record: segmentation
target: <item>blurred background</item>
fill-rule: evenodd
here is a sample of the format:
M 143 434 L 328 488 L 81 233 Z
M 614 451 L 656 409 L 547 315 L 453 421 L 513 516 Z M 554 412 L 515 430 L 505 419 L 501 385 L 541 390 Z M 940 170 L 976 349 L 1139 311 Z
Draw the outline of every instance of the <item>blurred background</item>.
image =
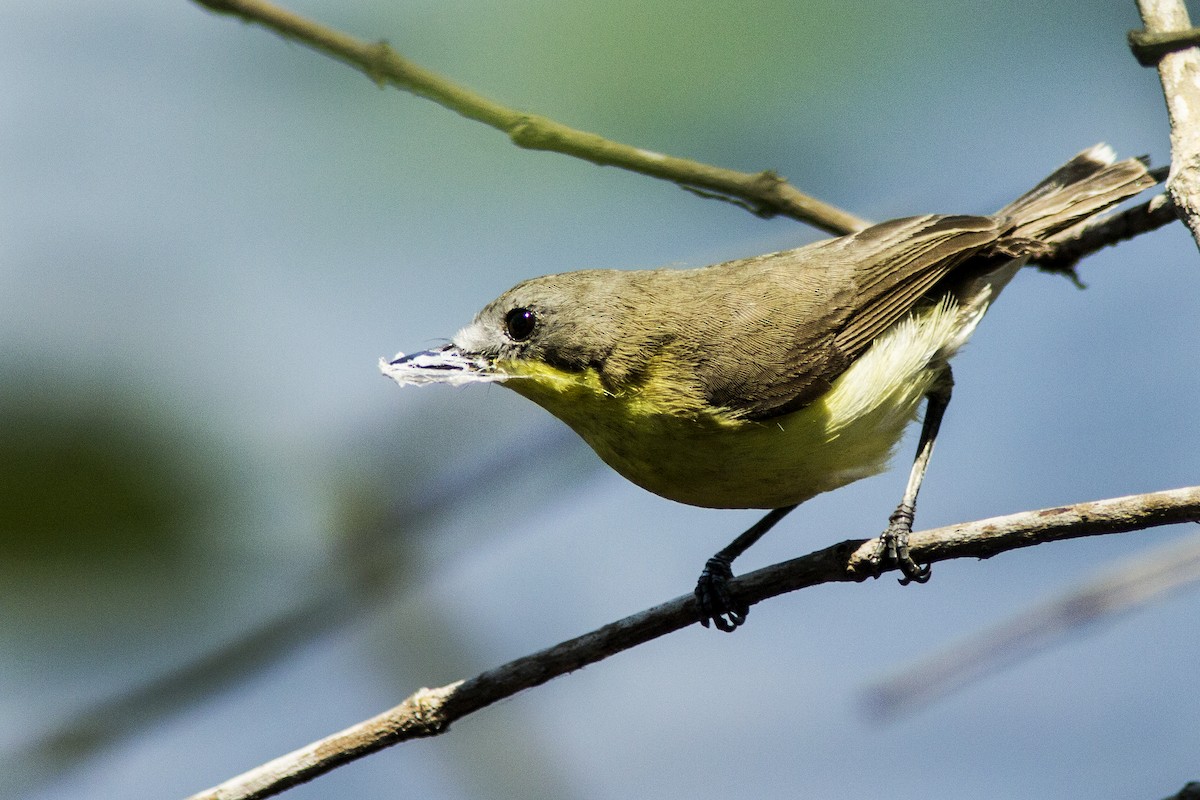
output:
M 0 795 L 43 799 L 182 797 L 387 708 L 421 686 L 440 686 L 689 591 L 705 559 L 757 516 L 672 505 L 621 480 L 543 411 L 498 387 L 399 389 L 377 373 L 378 357 L 436 345 L 497 294 L 522 278 L 571 268 L 693 266 L 801 245 L 819 234 L 790 220 L 766 220 L 643 177 L 512 147 L 503 135 L 370 81 L 328 58 L 182 0 L 111 3 L 9 0 L 0 4 L 0 776 Z M 759 606 L 735 637 L 694 627 L 593 666 L 460 721 L 446 736 L 396 747 L 289 792 L 291 798 L 412 795 L 434 798 L 942 797 L 1159 798 L 1199 775 L 1197 591 L 1184 592 L 1076 634 L 898 719 L 878 720 L 864 700 L 875 681 L 1196 529 L 1194 525 L 1038 547 L 982 562 L 940 563 L 929 586 L 903 589 L 892 579 L 802 591 Z M 873 220 L 924 212 L 988 213 L 1024 191 L 1065 159 L 1098 140 L 1166 164 L 1169 134 L 1156 72 L 1137 67 L 1123 36 L 1139 24 L 1133 2 L 965 3 L 613 0 L 609 2 L 290 0 L 288 7 L 367 40 L 387 39 L 401 54 L 503 102 L 635 145 L 744 170 L 776 169 L 805 191 Z M 1080 274 L 1088 288 L 1032 271 L 1015 280 L 955 364 L 957 389 L 922 496 L 918 527 L 1196 483 L 1200 470 L 1200 255 L 1179 224 L 1086 260 Z M 743 571 L 882 528 L 902 489 L 915 434 L 894 471 L 808 503 L 738 563 Z

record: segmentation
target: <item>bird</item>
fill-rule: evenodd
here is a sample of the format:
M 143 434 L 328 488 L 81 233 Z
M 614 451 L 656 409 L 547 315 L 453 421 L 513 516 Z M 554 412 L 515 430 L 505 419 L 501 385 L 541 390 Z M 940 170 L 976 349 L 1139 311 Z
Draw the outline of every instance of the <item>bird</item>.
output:
M 914 562 L 908 547 L 917 498 L 954 384 L 949 361 L 965 344 L 998 294 L 1022 267 L 1051 251 L 1051 239 L 1157 183 L 1143 159 L 1116 160 L 1113 149 L 1101 143 L 1079 153 L 1026 193 L 992 215 L 930 214 L 896 219 L 793 249 L 698 268 L 637 270 L 587 269 L 546 275 L 521 282 L 491 301 L 444 346 L 379 361 L 382 372 L 401 385 L 499 383 L 540 405 L 575 431 L 609 467 L 644 489 L 680 503 L 703 507 L 770 509 L 765 516 L 706 562 L 695 588 L 700 623 L 730 632 L 744 623 L 750 607 L 730 590 L 733 561 L 787 514 L 806 500 L 885 470 L 903 434 L 925 402 L 921 433 L 905 491 L 868 557 L 875 574 L 898 567 L 902 583 L 926 583 L 931 569 Z

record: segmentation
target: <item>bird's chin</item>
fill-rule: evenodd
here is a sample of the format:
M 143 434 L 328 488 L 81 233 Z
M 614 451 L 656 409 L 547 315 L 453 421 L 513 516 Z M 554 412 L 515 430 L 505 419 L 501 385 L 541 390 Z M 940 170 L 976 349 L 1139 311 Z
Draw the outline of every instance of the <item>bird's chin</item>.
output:
M 399 353 L 391 359 L 380 358 L 380 371 L 401 386 L 437 384 L 460 385 L 472 383 L 483 383 L 505 381 L 509 376 L 497 369 L 491 360 L 481 355 L 465 353 L 452 344 L 435 349 L 408 354 Z

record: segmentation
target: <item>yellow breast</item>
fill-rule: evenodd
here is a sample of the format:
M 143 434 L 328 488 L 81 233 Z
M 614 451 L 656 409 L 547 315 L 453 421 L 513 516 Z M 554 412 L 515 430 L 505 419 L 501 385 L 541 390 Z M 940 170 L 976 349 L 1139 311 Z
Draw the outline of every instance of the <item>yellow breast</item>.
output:
M 573 428 L 609 466 L 638 485 L 661 496 L 692 505 L 717 508 L 775 508 L 796 503 L 884 470 L 892 452 L 938 374 L 935 362 L 951 355 L 977 322 L 981 312 L 966 320 L 953 303 L 942 301 L 894 325 L 836 380 L 829 392 L 802 410 L 765 421 L 736 419 L 718 409 L 685 412 L 670 406 L 670 380 L 652 377 L 635 389 L 607 392 L 594 371 L 567 372 L 542 364 L 499 364 L 515 377 L 504 384 L 542 406 Z

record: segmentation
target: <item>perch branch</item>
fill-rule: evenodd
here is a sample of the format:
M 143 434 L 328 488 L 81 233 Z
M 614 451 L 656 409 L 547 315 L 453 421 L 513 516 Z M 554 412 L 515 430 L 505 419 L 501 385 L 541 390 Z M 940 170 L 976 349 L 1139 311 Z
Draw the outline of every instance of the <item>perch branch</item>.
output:
M 269 797 L 327 772 L 340 765 L 403 741 L 441 734 L 453 722 L 502 699 L 645 642 L 696 623 L 698 614 L 691 593 L 470 678 L 438 688 L 419 690 L 393 709 L 262 765 L 220 785 L 192 796 L 189 800 L 248 800 Z M 909 542 L 915 559 L 923 563 L 960 558 L 986 558 L 1011 550 L 1070 538 L 1125 532 L 1200 519 L 1200 490 L 1199 486 L 1020 513 L 914 533 Z M 821 583 L 863 581 L 871 572 L 869 539 L 848 540 L 808 555 L 749 573 L 734 581 L 730 588 L 751 604 L 785 593 Z

